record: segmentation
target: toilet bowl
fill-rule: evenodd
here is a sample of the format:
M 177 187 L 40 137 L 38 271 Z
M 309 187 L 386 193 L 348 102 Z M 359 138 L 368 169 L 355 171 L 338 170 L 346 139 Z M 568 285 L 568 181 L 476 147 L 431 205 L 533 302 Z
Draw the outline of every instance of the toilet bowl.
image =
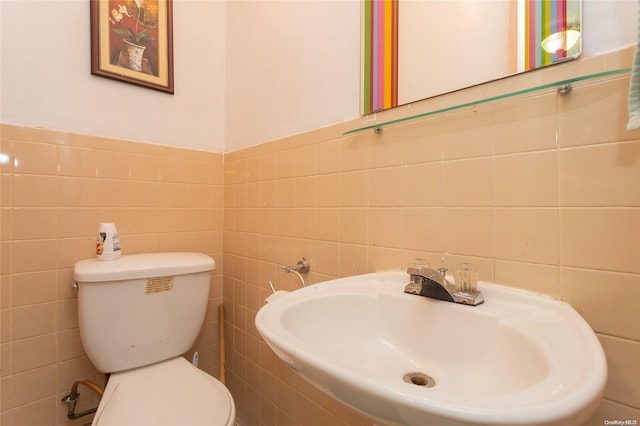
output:
M 233 425 L 235 417 L 235 408 L 229 391 L 217 380 L 192 365 L 181 356 L 157 364 L 117 373 L 111 375 L 92 425 L 98 426 L 185 425 L 191 426 Z
M 78 318 L 81 341 L 89 359 L 98 370 L 109 374 L 107 384 L 93 420 L 92 426 L 205 426 L 222 426 L 233 425 L 235 421 L 235 407 L 231 394 L 221 382 L 188 362 L 182 355 L 192 347 L 202 326 L 208 303 L 211 273 L 215 266 L 214 260 L 204 254 L 175 252 L 123 255 L 116 260 L 104 261 L 89 259 L 77 262 L 74 266 L 74 279 L 77 284 L 78 298 Z

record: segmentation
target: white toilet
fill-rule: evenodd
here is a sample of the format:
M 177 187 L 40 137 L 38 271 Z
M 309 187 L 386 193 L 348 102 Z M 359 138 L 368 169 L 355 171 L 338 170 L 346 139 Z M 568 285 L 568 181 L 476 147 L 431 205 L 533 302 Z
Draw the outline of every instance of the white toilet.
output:
M 74 279 L 78 287 L 78 317 L 81 340 L 88 357 L 99 371 L 111 373 L 93 421 L 92 426 L 144 426 L 149 425 L 222 426 L 233 425 L 235 421 L 235 406 L 231 395 L 225 386 L 213 377 L 198 369 L 181 356 L 191 348 L 197 337 L 204 319 L 208 301 L 211 271 L 216 267 L 214 260 L 200 253 L 150 253 L 125 255 L 116 260 L 106 261 L 91 259 L 76 262 L 74 269 Z

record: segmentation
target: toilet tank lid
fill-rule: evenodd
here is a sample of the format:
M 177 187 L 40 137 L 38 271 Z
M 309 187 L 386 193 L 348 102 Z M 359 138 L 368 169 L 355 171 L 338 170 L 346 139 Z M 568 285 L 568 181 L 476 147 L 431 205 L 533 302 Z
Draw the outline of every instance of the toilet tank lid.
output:
M 75 263 L 73 277 L 75 282 L 92 282 L 115 281 L 179 275 L 209 271 L 215 269 L 215 261 L 210 257 L 201 253 L 187 252 L 165 252 L 163 253 L 150 253 L 123 255 L 116 260 L 103 261 L 96 258 L 82 260 Z

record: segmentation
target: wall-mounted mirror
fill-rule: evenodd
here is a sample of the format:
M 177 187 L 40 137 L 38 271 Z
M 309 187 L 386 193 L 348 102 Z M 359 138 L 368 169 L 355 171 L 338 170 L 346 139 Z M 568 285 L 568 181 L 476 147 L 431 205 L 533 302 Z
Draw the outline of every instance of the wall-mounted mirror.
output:
M 581 51 L 581 0 L 362 0 L 362 84 L 361 111 L 363 115 L 428 98 L 519 73 L 577 58 Z

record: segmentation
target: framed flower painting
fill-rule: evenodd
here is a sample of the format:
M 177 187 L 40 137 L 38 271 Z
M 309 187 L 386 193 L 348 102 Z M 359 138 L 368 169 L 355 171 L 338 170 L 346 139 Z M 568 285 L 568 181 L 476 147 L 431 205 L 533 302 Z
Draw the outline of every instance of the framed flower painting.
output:
M 91 70 L 92 74 L 126 82 L 174 94 L 173 73 L 172 6 L 172 0 L 90 0 L 91 18 Z

